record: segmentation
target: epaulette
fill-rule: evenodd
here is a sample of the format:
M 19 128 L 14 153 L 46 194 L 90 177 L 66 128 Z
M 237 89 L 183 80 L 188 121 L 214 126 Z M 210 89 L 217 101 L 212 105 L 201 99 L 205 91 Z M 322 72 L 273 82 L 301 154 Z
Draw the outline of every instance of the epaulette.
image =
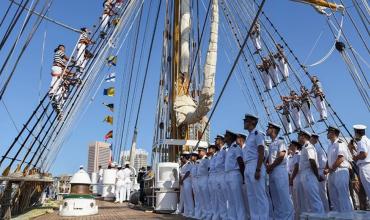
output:
M 255 134 L 256 135 L 258 135 L 258 131 L 256 129 Z
M 343 140 L 339 139 L 338 142 L 339 143 L 343 143 Z

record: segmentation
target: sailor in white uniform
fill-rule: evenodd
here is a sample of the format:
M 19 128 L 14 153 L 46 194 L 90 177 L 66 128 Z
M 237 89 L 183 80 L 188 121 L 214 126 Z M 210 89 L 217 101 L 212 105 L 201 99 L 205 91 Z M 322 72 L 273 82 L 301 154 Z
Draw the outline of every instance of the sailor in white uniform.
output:
M 257 21 L 253 27 L 251 32 L 250 35 L 251 38 L 256 49 L 255 54 L 259 53 L 262 49 L 261 39 L 260 34 L 260 25 Z
M 294 140 L 292 140 L 290 145 L 290 149 L 291 149 L 293 154 L 292 165 L 293 166 L 291 175 L 289 180 L 289 184 L 292 188 L 292 197 L 294 209 L 294 218 L 295 220 L 299 220 L 300 219 L 300 215 L 302 211 L 304 208 L 304 198 L 302 197 L 303 193 L 304 195 L 303 188 L 299 171 L 299 164 L 301 153 L 302 146 L 298 141 Z
M 103 189 L 103 176 L 104 170 L 103 170 L 101 165 L 99 165 L 98 181 L 97 193 L 98 195 L 102 195 Z
M 217 159 L 218 145 L 217 147 L 215 143 L 211 143 L 208 148 L 209 168 L 208 187 L 209 191 L 209 196 L 210 210 L 212 217 L 212 219 L 216 219 L 217 213 L 217 204 L 216 193 L 214 192 L 218 191 L 216 179 L 217 177 L 215 164 Z
M 246 143 L 246 147 L 243 148 L 243 159 L 246 167 L 244 174 L 245 178 L 245 182 L 247 185 L 247 192 L 249 204 L 250 216 L 252 220 L 257 219 L 261 220 L 268 219 L 269 213 L 269 204 L 266 192 L 266 188 L 265 184 L 266 180 L 266 171 L 264 163 L 263 165 L 265 150 L 265 136 L 262 132 L 257 130 L 256 127 L 258 123 L 258 117 L 250 114 L 246 114 L 244 120 L 244 129 L 248 130 L 249 134 Z
M 266 133 L 271 139 L 271 142 L 269 146 L 269 151 L 268 158 L 266 166 L 267 173 L 269 174 L 269 189 L 271 197 L 273 208 L 273 218 L 276 220 L 280 220 L 293 219 L 293 206 L 292 201 L 289 194 L 289 180 L 288 173 L 286 167 L 286 155 L 287 149 L 284 141 L 278 138 L 281 127 L 277 124 L 269 121 Z
M 298 135 L 299 143 L 303 145 L 302 148 L 299 165 L 299 171 L 303 187 L 304 194 L 299 196 L 305 198 L 306 202 L 304 209 L 304 211 L 308 212 L 317 213 L 325 213 L 324 208 L 319 192 L 319 181 L 323 180 L 319 174 L 318 167 L 318 160 L 316 151 L 314 146 L 309 142 L 311 135 L 312 134 L 305 130 L 301 130 Z
M 276 110 L 282 111 L 281 112 L 281 119 L 283 124 L 283 128 L 284 128 L 286 134 L 291 134 L 293 131 L 290 115 L 291 107 L 288 97 L 283 96 L 281 97 L 283 102 L 281 105 L 276 106 Z
M 201 215 L 200 198 L 200 196 L 198 184 L 198 178 L 197 171 L 199 164 L 199 158 L 197 150 L 191 153 L 191 161 L 192 165 L 190 175 L 191 175 L 192 183 L 192 188 L 194 196 L 194 211 L 193 218 L 198 219 L 200 219 Z
M 184 163 L 182 167 L 181 166 L 180 179 L 181 191 L 183 204 L 184 210 L 183 215 L 186 217 L 193 217 L 194 207 L 192 191 L 192 185 L 190 171 L 191 173 L 192 166 L 189 160 L 190 158 L 190 154 L 187 150 L 182 153 L 183 163 Z
M 220 148 L 220 150 L 216 153 L 215 160 L 216 179 L 217 189 L 219 189 L 215 191 L 217 207 L 216 216 L 213 217 L 213 219 L 227 219 L 227 198 L 228 187 L 226 184 L 225 163 L 225 159 L 227 151 L 227 146 L 224 141 L 224 136 L 222 135 L 217 135 L 216 139 L 216 143 Z
M 354 129 L 355 137 L 357 144 L 357 148 L 355 149 L 351 149 L 351 152 L 353 152 L 353 159 L 359 167 L 360 179 L 368 198 L 370 198 L 370 141 L 367 137 L 365 133 L 366 127 L 365 125 L 354 125 L 353 127 Z
M 228 202 L 228 210 L 227 208 L 228 219 L 234 220 L 239 219 L 246 219 L 245 213 L 245 209 L 242 190 L 243 179 L 244 165 L 242 155 L 242 151 L 240 147 L 236 143 L 237 134 L 231 131 L 226 130 L 225 137 L 225 141 L 228 147 L 225 160 L 226 184 L 228 188 L 227 194 Z
M 283 46 L 280 44 L 276 44 L 277 53 L 273 56 L 277 59 L 278 63 L 278 68 L 282 75 L 283 75 L 285 81 L 289 76 L 289 69 L 287 59 L 285 55 Z
M 295 91 L 291 91 L 290 94 L 289 101 L 290 99 L 291 109 L 291 115 L 293 120 L 294 130 L 294 131 L 298 131 L 302 128 L 301 117 L 301 105 L 300 100 L 298 95 Z
M 313 115 L 311 109 L 311 103 L 309 91 L 307 90 L 305 86 L 301 86 L 300 90 L 301 92 L 301 96 L 299 97 L 300 99 L 303 116 L 305 120 L 305 126 L 306 128 L 314 124 L 314 120 Z
M 246 218 L 249 219 L 250 219 L 249 203 L 248 202 L 247 188 L 246 184 L 243 184 L 242 187 L 243 193 L 243 197 L 245 208 Z M 242 150 L 246 147 L 246 139 L 247 135 L 243 133 L 238 133 L 237 136 L 237 141 L 236 141 L 239 146 L 240 146 Z
M 124 170 L 123 168 L 124 178 L 123 195 L 123 201 L 129 201 L 130 195 L 132 184 L 131 178 L 132 172 L 130 168 L 128 163 L 126 163 L 125 166 Z
M 320 196 L 324 206 L 325 212 L 329 212 L 329 204 L 327 194 L 327 176 L 324 172 L 324 171 L 326 167 L 327 160 L 327 156 L 325 152 L 319 143 L 319 137 L 317 134 L 313 133 L 310 139 L 310 143 L 315 147 L 317 154 L 318 158 L 318 162 L 319 174 L 323 179 L 324 180 L 319 183 Z
M 124 193 L 124 182 L 125 178 L 123 170 L 121 165 L 119 165 L 117 166 L 118 170 L 116 176 L 116 185 L 115 192 L 116 196 L 115 203 L 122 203 L 124 199 L 123 197 Z
M 263 82 L 264 82 L 266 90 L 264 91 L 268 91 L 271 90 L 273 86 L 273 82 L 271 77 L 269 73 L 269 62 L 268 58 L 264 57 L 262 59 L 262 63 L 256 66 L 261 73 L 261 77 Z
M 331 143 L 328 148 L 328 159 L 327 168 L 324 172 L 329 173 L 328 182 L 328 187 L 329 195 L 333 211 L 342 212 L 349 212 L 353 210 L 353 206 L 352 201 L 350 196 L 349 185 L 349 172 L 350 164 L 348 161 L 349 156 L 348 154 L 347 147 L 343 141 L 339 139 L 340 130 L 334 126 L 329 126 L 327 132 L 327 137 Z
M 201 219 L 210 219 L 212 218 L 210 210 L 210 205 L 209 200 L 210 196 L 209 195 L 208 182 L 209 160 L 207 156 L 207 147 L 199 146 L 198 149 L 199 156 L 200 158 L 198 167 L 197 171 L 198 177 L 198 185 L 200 196 L 199 195 L 200 201 L 200 205 L 202 212 Z
M 320 114 L 320 118 L 321 117 L 319 121 L 322 121 L 326 119 L 327 117 L 327 110 L 325 100 L 325 96 L 323 90 L 322 84 L 321 83 L 317 78 L 316 76 L 312 76 L 311 78 L 311 82 L 313 83 L 310 94 L 311 93 L 313 93 L 316 101 L 317 108 Z
M 280 82 L 279 72 L 278 65 L 276 64 L 272 54 L 270 54 L 269 64 L 269 68 L 268 71 L 273 82 L 273 86 L 276 87 Z

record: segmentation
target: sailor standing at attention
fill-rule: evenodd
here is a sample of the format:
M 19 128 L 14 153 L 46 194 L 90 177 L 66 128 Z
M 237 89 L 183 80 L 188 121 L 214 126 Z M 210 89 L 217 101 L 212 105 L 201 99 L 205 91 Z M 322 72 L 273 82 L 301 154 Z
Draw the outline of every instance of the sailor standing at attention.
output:
M 227 196 L 228 188 L 225 181 L 226 181 L 225 166 L 225 159 L 227 151 L 227 146 L 224 141 L 224 136 L 222 135 L 217 135 L 216 140 L 216 145 L 218 145 L 220 149 L 216 154 L 215 166 L 216 172 L 216 179 L 217 189 L 215 193 L 216 194 L 217 206 L 218 208 L 216 212 L 217 213 L 214 219 L 227 219 Z
M 193 151 L 191 155 L 191 161 L 192 165 L 190 175 L 191 175 L 192 183 L 192 188 L 194 196 L 194 211 L 193 218 L 198 219 L 200 219 L 201 214 L 200 199 L 200 195 L 198 185 L 198 178 L 197 171 L 199 164 L 199 160 L 198 162 L 199 156 L 197 151 Z
M 233 220 L 245 219 L 245 208 L 243 199 L 242 186 L 244 183 L 243 179 L 244 167 L 241 148 L 236 143 L 237 134 L 231 131 L 226 130 L 225 137 L 225 141 L 228 147 L 228 150 L 226 154 L 225 162 L 226 184 L 228 188 L 227 194 L 228 202 L 228 208 L 227 213 L 228 215 L 228 219 Z
M 321 146 L 319 146 L 319 137 L 318 135 L 313 133 L 311 136 L 310 141 L 311 144 L 314 145 L 315 148 L 317 153 L 318 158 L 318 162 L 319 174 L 324 180 L 319 183 L 319 186 L 320 196 L 324 206 L 325 212 L 329 212 L 329 206 L 327 194 L 327 176 L 324 172 L 326 166 L 327 160 L 327 156 Z
M 269 191 L 270 191 L 273 208 L 273 216 L 275 220 L 282 220 L 293 219 L 293 208 L 292 201 L 289 194 L 289 179 L 287 170 L 286 165 L 286 159 L 287 149 L 285 143 L 277 137 L 279 133 L 281 128 L 279 125 L 269 121 L 268 126 L 266 133 L 271 139 L 271 143 L 269 146 L 269 152 L 266 169 L 269 176 Z
M 243 195 L 243 199 L 246 212 L 246 218 L 249 219 L 250 219 L 250 215 L 248 199 L 246 184 L 244 184 L 242 185 Z M 243 133 L 238 133 L 236 143 L 240 146 L 242 150 L 246 147 L 246 139 L 247 135 Z
M 292 149 L 293 157 L 292 166 L 292 170 L 289 181 L 289 185 L 291 186 L 292 190 L 292 197 L 294 209 L 294 218 L 295 220 L 299 220 L 300 219 L 300 215 L 302 211 L 304 208 L 304 199 L 302 196 L 304 193 L 300 175 L 298 171 L 299 171 L 299 164 L 302 146 L 298 141 L 294 140 L 292 140 L 290 146 L 291 151 Z
M 210 196 L 209 195 L 208 182 L 209 160 L 207 156 L 207 147 L 202 146 L 198 146 L 198 151 L 200 159 L 197 171 L 198 177 L 198 185 L 200 196 L 200 205 L 202 212 L 201 219 L 211 219 L 210 205 L 209 200 Z
M 326 169 L 324 173 L 329 173 L 328 182 L 328 186 L 329 196 L 331 203 L 333 211 L 342 212 L 349 212 L 353 210 L 352 200 L 351 200 L 349 188 L 349 182 L 350 178 L 349 173 L 350 164 L 348 161 L 349 156 L 348 154 L 347 147 L 343 141 L 339 139 L 340 130 L 338 128 L 333 126 L 329 126 L 327 130 L 327 137 L 331 143 L 328 148 L 328 160 Z
M 352 148 L 351 151 L 353 155 L 353 159 L 357 164 L 359 168 L 360 178 L 362 184 L 364 188 L 368 198 L 370 198 L 370 141 L 367 137 L 365 133 L 366 126 L 364 125 L 354 125 L 353 127 L 354 129 L 355 137 L 357 144 L 357 148 L 355 149 Z
M 301 211 L 316 213 L 325 213 L 324 208 L 319 192 L 319 182 L 323 181 L 323 178 L 319 175 L 318 166 L 318 160 L 316 151 L 314 146 L 309 142 L 311 135 L 308 131 L 302 130 L 298 134 L 298 140 L 302 147 L 300 159 L 299 164 L 299 172 L 303 189 L 303 195 L 299 195 L 306 200 L 306 204 L 304 205 L 304 209 Z
M 182 154 L 183 158 L 183 165 L 181 169 L 180 183 L 182 191 L 179 193 L 182 193 L 182 197 L 184 210 L 183 215 L 186 217 L 191 217 L 193 216 L 194 206 L 192 192 L 192 186 L 190 172 L 192 167 L 190 161 L 189 162 L 190 157 L 190 153 L 188 151 L 184 151 Z
M 117 181 L 116 182 L 116 187 L 115 192 L 116 196 L 115 203 L 122 203 L 124 198 L 123 199 L 124 182 L 124 173 L 121 165 L 119 165 L 117 166 L 118 170 L 116 176 Z
M 265 135 L 261 132 L 256 129 L 258 122 L 258 117 L 250 114 L 246 114 L 244 120 L 244 129 L 248 130 L 249 134 L 246 142 L 246 146 L 243 150 L 243 157 L 245 164 L 246 168 L 244 174 L 245 178 L 245 182 L 247 185 L 247 192 L 249 204 L 250 216 L 252 220 L 256 219 L 261 220 L 268 219 L 269 213 L 269 204 L 266 192 L 265 182 L 266 178 L 266 171 L 265 167 L 263 163 L 264 159 L 265 147 Z
M 208 147 L 208 157 L 210 158 L 209 163 L 209 171 L 208 186 L 210 198 L 209 197 L 210 206 L 210 210 L 212 217 L 212 219 L 216 219 L 217 213 L 217 204 L 216 193 L 214 193 L 218 190 L 217 185 L 216 178 L 216 170 L 215 163 L 217 159 L 218 145 L 217 145 L 213 143 Z

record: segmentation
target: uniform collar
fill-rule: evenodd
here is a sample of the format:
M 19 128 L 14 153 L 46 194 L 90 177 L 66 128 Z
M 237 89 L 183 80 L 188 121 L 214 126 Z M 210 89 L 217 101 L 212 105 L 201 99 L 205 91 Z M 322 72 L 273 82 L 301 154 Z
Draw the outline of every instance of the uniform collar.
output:
M 251 131 L 249 132 L 250 134 L 254 133 L 257 129 L 256 127 Z

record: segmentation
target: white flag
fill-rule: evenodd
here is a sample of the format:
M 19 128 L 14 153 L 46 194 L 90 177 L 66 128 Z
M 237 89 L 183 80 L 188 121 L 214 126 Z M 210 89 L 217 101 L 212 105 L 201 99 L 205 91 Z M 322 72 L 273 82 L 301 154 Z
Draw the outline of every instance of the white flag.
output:
M 110 73 L 109 73 L 106 78 L 105 81 L 108 82 L 115 82 L 115 77 L 116 77 L 114 72 Z

